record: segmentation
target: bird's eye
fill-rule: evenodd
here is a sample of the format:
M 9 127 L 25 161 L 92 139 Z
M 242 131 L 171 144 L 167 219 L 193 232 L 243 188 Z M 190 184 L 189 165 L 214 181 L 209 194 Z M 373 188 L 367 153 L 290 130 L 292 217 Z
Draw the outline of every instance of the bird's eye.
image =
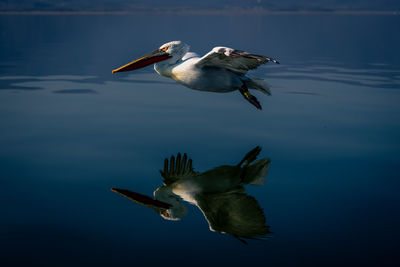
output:
M 159 50 L 165 51 L 169 48 L 166 46 L 164 47 L 163 47 Z
M 169 217 L 169 213 L 168 210 L 165 210 L 161 212 L 163 216 L 168 217 Z

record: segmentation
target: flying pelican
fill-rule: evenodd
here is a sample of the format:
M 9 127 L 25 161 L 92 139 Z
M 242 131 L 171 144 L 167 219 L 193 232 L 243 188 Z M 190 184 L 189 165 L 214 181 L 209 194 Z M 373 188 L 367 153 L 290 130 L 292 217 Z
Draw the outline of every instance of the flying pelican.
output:
M 262 108 L 257 98 L 250 93 L 248 89 L 254 89 L 270 95 L 270 91 L 264 80 L 255 78 L 250 78 L 246 76 L 246 72 L 270 61 L 279 64 L 277 60 L 267 57 L 225 47 L 215 47 L 203 57 L 189 51 L 189 46 L 181 41 L 173 41 L 162 45 L 160 48 L 142 57 L 112 71 L 112 73 L 130 71 L 154 64 L 155 71 L 160 75 L 170 78 L 183 85 L 192 89 L 203 91 L 218 92 L 229 92 L 237 90 L 243 95 L 243 97 L 257 108 L 261 110 Z
M 192 160 L 187 158 L 186 153 L 182 158 L 179 153 L 176 158 L 172 156 L 169 162 L 165 158 L 164 165 L 164 170 L 160 172 L 162 176 L 164 185 L 154 191 L 154 199 L 150 197 L 124 189 L 110 189 L 138 203 L 142 204 L 154 210 L 166 220 L 179 220 L 186 215 L 187 210 L 182 201 L 183 200 L 198 207 L 202 212 L 208 223 L 211 231 L 230 234 L 246 244 L 245 238 L 257 238 L 268 237 L 271 233 L 265 223 L 265 216 L 256 199 L 246 194 L 243 184 L 260 185 L 264 184 L 265 178 L 269 169 L 270 159 L 262 159 L 255 161 L 261 150 L 259 146 L 252 150 L 235 166 L 223 165 L 202 173 L 193 171 Z

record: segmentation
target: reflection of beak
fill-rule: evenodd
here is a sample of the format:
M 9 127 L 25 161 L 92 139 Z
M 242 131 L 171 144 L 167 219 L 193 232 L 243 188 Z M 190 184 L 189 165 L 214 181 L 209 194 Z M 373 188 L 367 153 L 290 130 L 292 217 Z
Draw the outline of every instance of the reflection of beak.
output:
M 157 50 L 150 53 L 123 66 L 112 71 L 112 73 L 121 72 L 131 71 L 137 69 L 153 64 L 166 59 L 171 58 L 171 55 L 161 50 Z
M 168 209 L 172 207 L 170 204 L 157 200 L 154 199 L 150 197 L 124 189 L 119 189 L 111 188 L 111 191 L 118 193 L 125 197 L 139 204 L 141 204 L 151 208 L 155 210 L 159 210 L 160 208 L 164 209 Z

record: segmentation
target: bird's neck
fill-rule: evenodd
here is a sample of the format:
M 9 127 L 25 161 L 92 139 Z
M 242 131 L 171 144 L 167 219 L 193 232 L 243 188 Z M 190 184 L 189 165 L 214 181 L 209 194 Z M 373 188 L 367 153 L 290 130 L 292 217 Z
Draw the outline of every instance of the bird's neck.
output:
M 172 78 L 172 69 L 182 60 L 174 61 L 167 60 L 165 61 L 159 62 L 155 64 L 154 63 L 154 68 L 157 73 L 162 76 L 169 77 L 167 78 Z

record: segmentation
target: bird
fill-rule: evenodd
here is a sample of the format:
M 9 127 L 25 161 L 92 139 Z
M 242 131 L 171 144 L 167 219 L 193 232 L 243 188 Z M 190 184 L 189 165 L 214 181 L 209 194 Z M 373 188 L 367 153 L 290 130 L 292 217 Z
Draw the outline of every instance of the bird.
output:
M 131 200 L 154 210 L 166 220 L 181 220 L 188 212 L 183 202 L 187 202 L 196 206 L 200 209 L 208 223 L 211 231 L 232 235 L 247 245 L 246 239 L 261 239 L 270 237 L 272 233 L 266 223 L 264 212 L 255 198 L 246 194 L 244 184 L 257 185 L 263 185 L 270 166 L 270 159 L 266 158 L 255 161 L 257 156 L 262 149 L 258 146 L 248 152 L 245 156 L 237 165 L 223 165 L 201 173 L 193 170 L 192 161 L 184 153 L 183 158 L 179 152 L 176 158 L 172 156 L 168 162 L 168 157 L 164 161 L 164 168 L 160 172 L 164 184 L 154 191 L 154 199 L 148 196 L 125 189 L 112 188 L 111 190 Z
M 214 48 L 202 57 L 193 52 L 189 52 L 189 45 L 181 41 L 172 41 L 162 45 L 156 50 L 127 64 L 112 71 L 114 73 L 130 71 L 145 67 L 154 63 L 154 69 L 159 75 L 170 78 L 179 83 L 189 88 L 196 90 L 212 92 L 230 92 L 238 90 L 244 98 L 258 109 L 261 110 L 262 106 L 256 97 L 249 92 L 249 89 L 254 89 L 262 92 L 267 95 L 271 95 L 270 90 L 263 79 L 253 78 L 246 76 L 247 72 L 258 67 L 262 64 L 269 62 L 280 63 L 272 58 L 226 47 L 219 46 Z

